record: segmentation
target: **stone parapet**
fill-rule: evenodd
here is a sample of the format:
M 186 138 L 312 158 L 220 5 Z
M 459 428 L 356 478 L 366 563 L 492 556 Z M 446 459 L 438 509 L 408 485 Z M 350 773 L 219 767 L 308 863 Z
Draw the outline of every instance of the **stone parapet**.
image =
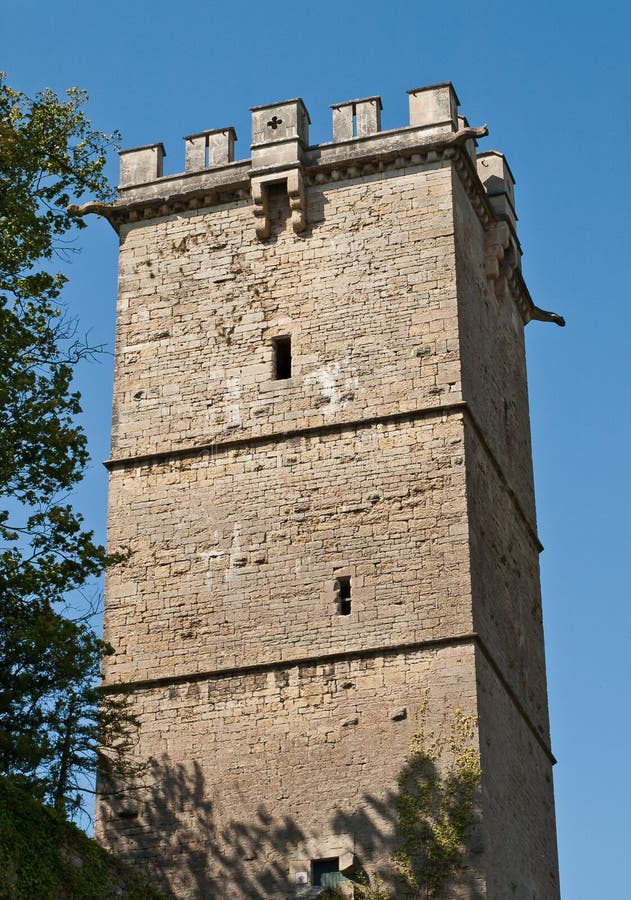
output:
M 234 161 L 234 142 L 238 139 L 234 127 L 223 129 L 208 130 L 185 138 L 185 172 L 199 171 L 210 167 L 225 165 Z
M 439 131 L 441 130 L 454 131 L 458 130 L 458 114 L 459 100 L 451 82 L 408 90 L 409 102 L 410 124 Z
M 382 104 L 380 96 L 370 97 L 331 105 L 333 116 L 333 137 L 334 141 L 350 140 L 355 138 L 381 131 L 381 116 Z
M 310 118 L 304 103 L 301 98 L 252 108 L 252 170 L 293 165 L 302 161 L 308 141 Z
M 357 155 L 348 145 L 371 139 L 367 149 L 376 154 L 387 153 L 396 148 L 427 144 L 465 128 L 458 120 L 458 99 L 451 82 L 409 91 L 409 124 L 386 132 L 381 131 L 381 97 L 375 96 L 332 104 L 333 144 L 309 145 L 309 114 L 303 100 L 299 98 L 252 108 L 251 168 L 253 172 L 299 165 L 311 166 L 329 158 L 353 157 Z M 163 146 L 159 144 L 124 151 L 121 155 L 121 189 L 123 202 L 135 199 L 136 190 L 130 196 L 130 190 L 154 182 L 169 183 L 172 190 L 174 180 L 231 163 L 236 135 L 233 127 L 205 131 L 185 138 L 186 158 L 185 173 L 163 177 L 161 166 L 155 165 L 147 152 Z M 341 153 L 333 145 L 345 145 Z M 143 194 L 150 198 L 152 191 L 143 190 Z
M 120 151 L 120 189 L 123 190 L 130 186 L 154 181 L 161 178 L 163 174 L 163 160 L 166 155 L 163 143 L 157 143 L 127 150 Z

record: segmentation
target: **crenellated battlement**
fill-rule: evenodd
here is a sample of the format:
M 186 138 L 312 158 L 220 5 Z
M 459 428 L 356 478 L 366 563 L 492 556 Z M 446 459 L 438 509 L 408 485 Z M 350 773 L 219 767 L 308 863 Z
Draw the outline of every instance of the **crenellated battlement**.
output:
M 199 171 L 214 166 L 219 166 L 231 163 L 234 159 L 234 144 L 237 139 L 237 135 L 233 126 L 223 129 L 207 130 L 184 138 L 185 142 L 185 172 Z
M 354 100 L 332 105 L 333 117 L 333 140 L 337 142 L 363 136 L 381 131 L 381 120 L 382 102 L 379 96 Z
M 459 100 L 451 81 L 408 90 L 409 116 L 407 125 L 385 131 L 381 129 L 382 99 L 377 95 L 332 104 L 332 141 L 312 145 L 309 141 L 310 116 L 301 97 L 252 108 L 251 158 L 235 160 L 236 131 L 232 125 L 185 136 L 184 172 L 164 175 L 163 163 L 166 152 L 162 142 L 126 150 L 120 153 L 120 200 L 106 209 L 88 204 L 82 211 L 103 213 L 117 229 L 122 223 L 237 202 L 250 202 L 253 207 L 255 234 L 264 242 L 270 235 L 269 190 L 283 185 L 288 195 L 291 226 L 297 235 L 307 231 L 306 190 L 311 186 L 365 177 L 393 169 L 449 163 L 456 168 L 486 231 L 486 270 L 498 296 L 504 296 L 511 281 L 525 322 L 532 318 L 534 306 L 519 275 L 521 251 L 516 231 L 514 179 L 504 155 L 494 150 L 478 152 L 478 139 L 489 134 L 485 125 L 474 129 L 459 111 Z
M 254 170 L 275 168 L 295 164 L 310 165 L 321 155 L 331 155 L 331 144 L 346 144 L 370 139 L 375 149 L 387 151 L 393 143 L 393 136 L 412 131 L 415 139 L 420 143 L 456 132 L 460 129 L 458 113 L 459 101 L 452 84 L 446 83 L 409 90 L 409 122 L 403 128 L 381 131 L 382 102 L 379 95 L 331 104 L 333 142 L 310 146 L 309 141 L 310 117 L 303 100 L 299 98 L 251 108 L 252 122 L 251 164 Z M 234 164 L 234 146 L 237 136 L 234 128 L 229 126 L 185 137 L 185 174 L 222 168 Z M 121 151 L 120 189 L 125 191 L 163 178 L 163 159 L 166 154 L 162 143 Z

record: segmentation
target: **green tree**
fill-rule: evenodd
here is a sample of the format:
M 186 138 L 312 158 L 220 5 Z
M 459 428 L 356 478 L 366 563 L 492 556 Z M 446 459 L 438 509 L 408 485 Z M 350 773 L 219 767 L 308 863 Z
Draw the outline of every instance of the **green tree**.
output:
M 74 368 L 93 351 L 76 337 L 76 330 L 65 314 L 60 295 L 67 278 L 59 269 L 60 260 L 72 247 L 73 232 L 86 226 L 67 207 L 85 194 L 107 202 L 113 195 L 103 173 L 107 151 L 116 137 L 94 130 L 84 112 L 86 93 L 73 87 L 62 99 L 48 89 L 31 98 L 9 87 L 0 74 L 0 755 L 0 771 L 66 813 L 77 800 L 73 788 L 79 768 L 94 755 L 99 710 L 94 690 L 101 655 L 111 650 L 98 639 L 88 623 L 67 617 L 67 596 L 103 572 L 109 558 L 67 498 L 82 477 L 88 458 L 85 436 L 77 420 L 81 400 L 73 385 Z

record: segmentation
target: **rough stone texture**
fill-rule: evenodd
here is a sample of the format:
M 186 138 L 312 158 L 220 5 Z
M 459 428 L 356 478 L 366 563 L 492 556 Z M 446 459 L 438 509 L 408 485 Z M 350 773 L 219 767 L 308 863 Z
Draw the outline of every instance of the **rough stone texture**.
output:
M 395 788 L 427 689 L 429 726 L 445 732 L 458 709 L 478 716 L 483 773 L 478 824 L 470 842 L 465 873 L 448 887 L 449 898 L 556 900 L 558 891 L 554 818 L 523 334 L 525 291 L 512 276 L 520 264 L 511 222 L 498 221 L 474 169 L 472 137 L 455 144 L 455 92 L 441 84 L 422 98 L 429 111 L 441 108 L 432 92 L 451 98 L 449 128 L 430 117 L 421 126 L 306 148 L 308 117 L 301 118 L 303 167 L 267 129 L 301 104 L 300 100 L 254 110 L 256 139 L 270 158 L 281 145 L 280 170 L 255 171 L 265 188 L 255 196 L 258 233 L 251 199 L 243 192 L 244 162 L 129 187 L 116 210 L 121 239 L 109 526 L 110 548 L 130 547 L 130 559 L 107 574 L 105 632 L 117 653 L 106 661 L 106 688 L 128 687 L 140 721 L 138 756 L 156 758 L 131 807 L 103 796 L 97 807 L 97 835 L 122 856 L 142 861 L 174 897 L 276 898 L 314 895 L 294 887 L 296 874 L 329 857 L 391 877 L 395 832 Z M 291 335 L 292 378 L 273 378 L 274 338 Z M 338 589 L 341 576 L 351 578 L 351 614 L 340 615 Z M 209 195 L 203 183 L 221 179 L 225 194 Z
M 521 511 L 532 529 L 536 528 L 526 373 L 524 327 L 517 307 L 510 296 L 503 301 L 497 301 L 485 275 L 484 262 L 485 235 L 484 230 L 458 177 L 454 176 L 453 184 L 459 323 L 460 356 L 464 397 L 487 443 L 493 459 L 502 472 L 508 489 L 516 494 Z
M 116 643 L 117 654 L 106 661 L 108 681 L 173 675 L 315 655 L 334 651 L 448 637 L 472 631 L 461 415 L 439 421 L 384 425 L 274 443 L 254 450 L 246 447 L 112 474 L 112 546 L 129 545 L 131 560 L 111 573 L 108 584 L 106 638 Z M 349 616 L 337 616 L 333 590 L 336 573 L 352 577 L 352 608 Z
M 487 897 L 521 900 L 559 897 L 559 885 L 552 777 L 550 762 L 517 707 L 480 651 L 476 652 L 477 696 L 482 770 L 484 853 L 490 863 L 486 865 Z
M 310 235 L 299 238 L 285 226 L 283 196 L 275 197 L 276 232 L 268 244 L 254 240 L 251 206 L 243 202 L 124 227 L 122 238 L 119 283 L 117 360 L 112 451 L 113 458 L 171 449 L 195 443 L 239 439 L 343 421 L 349 422 L 460 400 L 450 168 L 432 166 L 427 170 L 372 177 L 308 190 Z M 288 333 L 292 333 L 293 377 L 288 381 L 271 380 L 272 338 Z
M 417 722 L 417 715 L 425 689 L 431 689 L 428 724 L 439 728 L 452 708 L 475 711 L 475 660 L 472 646 L 445 648 L 277 668 L 265 672 L 196 681 L 135 692 L 134 699 L 140 712 L 142 739 L 156 757 L 143 795 L 139 819 L 119 818 L 116 803 L 99 819 L 99 836 L 119 855 L 157 873 L 157 884 L 176 896 L 206 898 L 289 897 L 295 873 L 309 868 L 310 859 L 339 855 L 326 849 L 350 850 L 358 863 L 371 869 L 389 859 L 394 847 L 395 815 L 395 782 Z M 471 854 L 471 869 L 454 888 L 453 898 L 482 897 L 483 879 L 479 854 Z M 392 719 L 403 703 L 407 709 L 407 717 Z

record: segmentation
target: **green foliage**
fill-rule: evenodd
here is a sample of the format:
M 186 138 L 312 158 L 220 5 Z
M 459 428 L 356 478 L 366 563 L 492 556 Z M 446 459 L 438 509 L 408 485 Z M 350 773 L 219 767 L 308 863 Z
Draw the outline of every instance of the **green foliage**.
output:
M 360 883 L 356 885 L 354 893 L 356 900 L 392 900 L 392 893 L 380 879 L 375 875 L 369 880 L 367 874 L 360 876 Z
M 479 752 L 475 744 L 476 718 L 457 712 L 448 737 L 438 737 L 424 728 L 428 699 L 426 694 L 420 717 L 420 729 L 413 737 L 405 765 L 398 779 L 397 816 L 401 845 L 394 858 L 407 890 L 407 897 L 438 898 L 448 879 L 463 867 L 467 839 L 476 817 L 475 804 L 481 776 Z M 448 764 L 444 765 L 444 757 L 448 757 Z
M 0 74 L 0 424 L 0 771 L 68 813 L 76 803 L 76 767 L 94 760 L 98 705 L 94 690 L 101 654 L 112 651 L 98 639 L 86 621 L 73 621 L 64 614 L 67 593 L 81 588 L 101 572 L 110 559 L 69 503 L 68 495 L 81 479 L 88 457 L 85 436 L 77 422 L 81 397 L 71 388 L 75 365 L 93 351 L 76 339 L 74 326 L 65 319 L 59 295 L 67 278 L 56 268 L 56 259 L 71 250 L 70 231 L 85 224 L 67 211 L 68 204 L 86 193 L 105 201 L 112 195 L 102 172 L 111 138 L 93 129 L 84 112 L 86 93 L 72 88 L 62 100 L 49 89 L 32 98 L 10 88 Z
M 112 199 L 113 194 L 103 174 L 107 151 L 112 138 L 93 129 L 83 110 L 88 94 L 76 88 L 70 88 L 64 101 L 48 88 L 32 99 L 7 86 L 4 74 L 0 72 L 0 192 L 3 242 L 0 246 L 0 269 L 2 273 L 2 289 L 24 298 L 32 297 L 54 299 L 66 280 L 55 273 L 33 272 L 34 263 L 51 258 L 58 247 L 56 241 L 73 229 L 86 226 L 67 211 L 67 205 L 87 193 L 102 200 Z
M 404 896 L 410 900 L 432 900 L 441 896 L 451 877 L 463 869 L 468 837 L 476 819 L 476 799 L 481 777 L 479 752 L 476 746 L 476 718 L 457 711 L 448 736 L 438 736 L 425 728 L 429 696 L 427 691 L 419 715 L 420 726 L 411 741 L 405 764 L 398 778 L 396 805 L 399 848 L 392 857 L 401 878 L 403 894 L 399 891 L 395 894 L 375 876 L 371 879 L 364 875 L 355 890 L 357 900 L 390 900 Z
M 128 900 L 156 900 L 163 896 L 141 878 L 111 856 L 72 824 L 64 820 L 52 810 L 41 805 L 5 779 L 0 777 L 0 897 L 10 900 L 32 900 L 36 898 L 56 898 L 60 900 L 105 900 L 114 896 L 119 896 Z
M 8 87 L 0 75 L 0 364 L 0 493 L 5 503 L 0 512 L 0 592 L 15 604 L 32 597 L 55 604 L 67 590 L 82 585 L 88 577 L 100 573 L 106 560 L 104 550 L 92 542 L 92 534 L 83 530 L 81 517 L 61 499 L 81 478 L 87 459 L 86 439 L 75 419 L 80 410 L 79 395 L 71 390 L 73 367 L 90 350 L 75 340 L 57 299 L 66 280 L 63 274 L 45 269 L 55 253 L 68 248 L 68 232 L 85 224 L 67 212 L 67 204 L 87 191 L 105 199 L 111 194 L 102 173 L 109 138 L 93 130 L 82 109 L 86 94 L 73 88 L 63 103 L 48 89 L 32 100 Z

